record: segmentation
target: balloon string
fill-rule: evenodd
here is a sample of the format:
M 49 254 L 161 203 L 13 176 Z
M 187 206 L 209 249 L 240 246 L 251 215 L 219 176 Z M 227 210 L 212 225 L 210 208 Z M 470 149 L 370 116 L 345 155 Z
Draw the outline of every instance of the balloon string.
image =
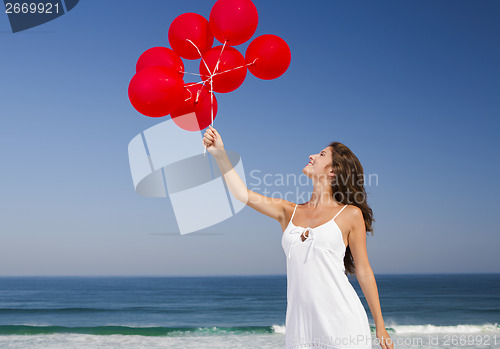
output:
M 211 107 L 211 122 L 212 128 L 214 123 L 213 116 L 214 113 L 213 102 L 214 93 L 213 88 L 213 77 L 217 75 L 218 75 L 239 69 L 249 66 L 254 65 L 258 58 L 256 58 L 253 62 L 237 67 L 224 71 L 217 73 L 215 73 L 216 70 L 217 72 L 219 61 L 220 61 L 220 57 L 219 55 L 219 59 L 216 65 L 216 68 L 214 69 L 214 73 L 210 73 L 212 75 L 205 80 L 195 83 L 190 83 L 185 85 L 187 86 L 191 86 L 199 84 L 203 84 L 202 89 L 208 81 L 210 81 L 210 85 Z M 201 92 L 201 88 L 197 93 L 195 103 L 197 103 Z M 207 147 L 205 145 L 204 150 L 204 156 L 206 153 L 206 149 Z M 221 55 L 224 48 L 224 45 L 221 51 Z M 199 75 L 197 74 L 191 73 L 191 74 L 195 75 Z M 210 72 L 208 68 L 206 69 Z
M 185 102 L 192 98 L 192 93 L 189 89 L 185 89 L 189 92 L 190 96 L 186 99 L 184 100 Z
M 194 102 L 194 103 L 198 103 L 199 97 L 203 88 L 204 88 L 206 84 L 209 79 L 206 80 L 194 83 L 191 83 L 185 84 L 185 87 L 196 86 L 194 85 L 202 84 L 201 88 L 197 91 L 196 98 Z M 187 90 L 189 91 L 190 95 L 190 97 L 186 99 L 184 100 L 187 101 L 190 99 L 191 99 L 192 95 L 191 91 L 188 89 Z
M 213 81 L 211 76 L 210 79 L 210 87 L 211 105 L 211 124 L 213 128 L 214 118 L 213 116 L 214 112 L 214 105 L 213 100 L 214 96 L 213 89 Z M 204 153 L 205 156 L 206 152 L 207 147 L 205 146 Z
M 218 69 L 221 57 L 227 42 L 227 39 L 224 43 L 222 48 L 218 59 L 213 73 L 211 73 L 213 77 L 214 74 L 215 75 Z
M 195 104 L 198 103 L 199 97 L 204 86 L 202 86 L 202 88 L 197 91 L 195 102 L 194 102 Z
M 198 76 L 203 76 L 201 74 L 186 72 L 183 73 L 186 74 L 195 75 Z
M 227 39 L 224 43 L 222 48 L 220 54 L 213 72 L 210 77 L 210 85 L 211 105 L 211 126 L 213 127 L 214 120 L 214 115 L 213 99 L 214 95 L 213 90 L 213 76 L 217 75 L 216 73 L 218 69 L 223 52 L 227 42 Z
M 207 79 L 199 83 L 203 83 L 202 88 L 203 88 L 208 80 L 210 80 L 210 84 L 211 106 L 211 124 L 213 127 L 213 82 L 212 78 L 217 70 L 220 62 L 220 59 L 224 50 L 227 40 L 224 43 L 222 48 L 217 62 L 213 72 L 211 71 L 210 70 L 201 53 L 197 46 L 191 40 L 187 39 L 185 39 L 189 42 L 195 47 L 198 52 L 200 56 L 202 61 L 210 75 Z M 201 89 L 200 89 L 197 94 L 196 98 L 195 103 L 197 103 L 200 95 Z M 204 156 L 206 153 L 206 149 L 207 147 L 205 145 L 204 150 Z M 199 74 L 189 73 L 187 73 L 189 74 L 203 76 Z
M 211 110 L 211 125 L 213 128 L 214 120 L 214 106 L 213 99 L 214 101 L 213 80 L 214 76 L 218 75 L 246 67 L 255 64 L 257 58 L 251 63 L 224 71 L 220 72 L 217 72 L 221 59 L 224 50 L 227 43 L 227 39 L 223 45 L 213 72 L 209 68 L 200 51 L 196 45 L 190 39 L 185 39 L 189 42 L 195 47 L 197 51 L 200 56 L 202 61 L 210 75 L 207 79 L 197 83 L 186 84 L 186 86 L 191 86 L 199 84 L 202 84 L 202 88 L 206 85 L 207 81 L 211 82 L 210 83 Z M 200 89 L 197 93 L 195 103 L 197 103 L 202 89 Z M 184 74 L 188 74 L 200 76 L 204 76 L 200 74 L 192 73 L 186 73 Z M 204 156 L 207 150 L 207 145 L 204 148 Z M 190 94 L 190 98 L 186 99 L 189 100 L 192 96 L 192 94 L 189 90 Z
M 203 58 L 203 56 L 198 48 L 190 39 L 185 39 L 189 42 L 195 47 L 200 56 L 201 60 L 204 64 L 206 68 L 209 72 L 211 74 L 212 74 L 207 64 Z
M 228 70 L 213 74 L 212 76 L 214 76 L 229 72 L 235 70 L 243 68 L 249 66 L 253 65 L 257 59 L 255 59 L 254 62 L 249 63 L 238 67 L 233 68 Z
M 186 83 L 185 86 L 186 87 L 192 86 L 200 84 L 204 84 L 202 85 L 204 86 L 210 78 L 205 79 L 207 80 L 203 80 L 198 82 L 194 82 Z
M 253 65 L 258 59 L 257 57 L 253 62 L 249 63 L 248 64 L 233 68 L 229 70 L 218 72 L 220 73 L 211 74 L 211 76 L 206 79 L 199 82 L 187 83 L 186 86 L 190 86 L 198 84 L 205 84 L 210 78 L 211 77 L 218 75 L 234 70 L 249 66 Z M 204 75 L 198 74 L 196 73 L 184 72 L 184 74 L 189 74 L 199 76 L 206 76 Z
M 214 109 L 213 106 L 213 81 L 211 78 L 210 81 L 211 89 L 210 87 L 211 101 L 211 124 L 213 128 L 213 121 L 214 123 L 213 116 Z

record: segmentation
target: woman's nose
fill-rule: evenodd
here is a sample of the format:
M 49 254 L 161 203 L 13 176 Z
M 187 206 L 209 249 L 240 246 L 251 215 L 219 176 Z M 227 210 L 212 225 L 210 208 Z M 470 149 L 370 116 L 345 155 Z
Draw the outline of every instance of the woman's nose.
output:
M 310 161 L 314 160 L 313 159 L 312 155 L 309 156 Z

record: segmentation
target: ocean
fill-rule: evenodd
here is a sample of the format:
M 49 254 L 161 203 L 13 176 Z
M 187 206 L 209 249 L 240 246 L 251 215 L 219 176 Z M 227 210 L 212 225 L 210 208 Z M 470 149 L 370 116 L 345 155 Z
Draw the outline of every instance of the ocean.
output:
M 158 277 L 0 277 L 0 348 L 191 348 L 285 348 L 286 275 L 270 276 Z M 430 275 L 375 275 L 385 324 L 396 348 L 500 348 L 500 274 L 434 274 Z M 372 330 L 373 348 L 380 348 L 376 341 L 374 322 L 363 294 L 355 278 L 349 277 L 366 310 Z

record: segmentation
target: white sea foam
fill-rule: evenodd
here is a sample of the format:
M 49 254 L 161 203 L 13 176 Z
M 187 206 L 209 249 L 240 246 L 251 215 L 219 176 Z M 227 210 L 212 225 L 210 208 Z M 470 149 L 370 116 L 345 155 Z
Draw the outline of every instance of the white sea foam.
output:
M 455 333 L 466 334 L 473 333 L 492 332 L 496 332 L 500 333 L 500 326 L 496 323 L 494 324 L 470 325 L 439 326 L 435 325 L 396 325 L 386 326 L 394 329 L 396 334 L 405 334 L 418 333 L 422 334 L 443 333 Z
M 158 349 L 168 348 L 191 349 L 256 349 L 282 349 L 285 344 L 285 326 L 273 325 L 274 333 L 260 334 L 229 334 L 205 336 L 201 336 L 185 333 L 180 336 L 157 336 L 153 337 L 133 335 L 103 335 L 69 334 L 19 335 L 0 335 L 0 349 L 65 349 L 69 348 L 76 349 L 107 349 L 111 348 L 130 349 Z M 500 348 L 499 338 L 493 337 L 498 335 L 497 324 L 478 326 L 468 325 L 463 328 L 459 326 L 396 326 L 396 333 L 389 334 L 397 349 L 429 348 L 443 348 L 449 349 L 451 344 L 464 340 L 464 344 L 460 344 L 460 349 Z M 472 327 L 483 332 L 475 332 L 475 334 L 464 334 L 468 327 Z M 373 332 L 372 339 L 373 348 L 380 347 Z M 449 332 L 443 332 L 443 327 L 447 327 Z M 494 328 L 494 332 L 488 331 Z
M 273 328 L 274 333 L 281 334 L 285 334 L 285 326 L 283 325 L 272 325 L 272 330 Z
M 130 349 L 139 349 L 137 348 L 150 349 L 178 348 L 187 349 L 221 349 L 225 348 L 238 349 L 252 349 L 257 348 L 268 349 L 283 348 L 285 343 L 284 335 L 271 333 L 272 334 L 246 335 L 232 335 L 197 337 L 187 337 L 183 336 L 175 337 L 152 337 L 129 335 L 108 335 L 104 336 L 94 335 L 68 334 L 42 335 L 16 335 L 0 336 L 0 348 L 5 349 L 23 349 L 27 348 L 34 349 L 65 349 L 69 348 L 76 349 L 107 349 L 111 348 Z
M 171 333 L 167 336 L 119 335 L 62 334 L 20 335 L 0 335 L 0 349 L 69 349 L 106 349 L 110 348 L 131 349 L 152 349 L 169 348 L 192 349 L 252 349 L 256 348 L 267 349 L 282 349 L 285 344 L 285 326 L 274 324 L 272 333 L 246 334 L 221 331 L 216 327 L 205 328 L 214 335 L 205 335 L 194 332 Z M 459 349 L 496 348 L 500 348 L 500 325 L 496 324 L 446 326 L 426 325 L 414 325 L 410 326 L 392 324 L 387 328 L 392 328 L 395 332 L 389 331 L 391 338 L 398 349 L 421 348 L 445 348 L 449 349 L 451 344 L 464 340 Z M 380 347 L 373 330 L 372 335 L 372 343 L 374 348 Z

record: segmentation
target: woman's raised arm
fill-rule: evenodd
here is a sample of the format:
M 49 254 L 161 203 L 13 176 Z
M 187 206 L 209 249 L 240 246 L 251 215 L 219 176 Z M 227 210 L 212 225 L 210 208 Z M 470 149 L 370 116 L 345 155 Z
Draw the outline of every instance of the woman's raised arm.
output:
M 229 189 L 235 198 L 240 201 L 261 213 L 282 222 L 285 215 L 285 206 L 290 203 L 286 200 L 275 198 L 270 198 L 250 190 L 246 186 L 232 165 L 225 151 L 221 137 L 215 128 L 210 125 L 204 134 L 203 143 L 207 150 L 216 160 L 220 170 Z

